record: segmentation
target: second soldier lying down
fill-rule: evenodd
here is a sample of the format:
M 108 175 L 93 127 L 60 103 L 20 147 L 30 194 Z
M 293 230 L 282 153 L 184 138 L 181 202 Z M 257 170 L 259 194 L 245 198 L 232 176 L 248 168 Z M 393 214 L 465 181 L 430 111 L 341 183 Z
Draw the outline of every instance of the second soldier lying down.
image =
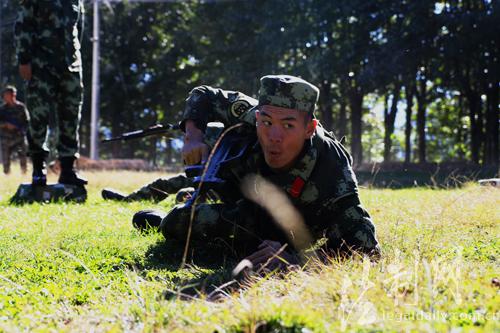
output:
M 176 203 L 186 201 L 194 190 L 192 179 L 183 174 L 179 174 L 168 178 L 163 177 L 159 178 L 148 184 L 129 194 L 125 194 L 114 189 L 109 188 L 103 189 L 101 193 L 104 200 L 124 201 L 129 202 L 135 201 L 150 200 L 155 202 L 159 202 L 167 198 L 169 195 L 176 194 Z M 203 139 L 204 144 L 208 147 L 213 147 L 218 138 L 224 129 L 222 124 L 212 123 L 207 126 Z

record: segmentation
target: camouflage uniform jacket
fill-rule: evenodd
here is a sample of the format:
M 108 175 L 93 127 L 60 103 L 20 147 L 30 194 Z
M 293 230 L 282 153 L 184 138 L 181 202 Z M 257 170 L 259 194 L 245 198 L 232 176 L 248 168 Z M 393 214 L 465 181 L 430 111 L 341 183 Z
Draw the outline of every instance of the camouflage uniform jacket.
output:
M 78 33 L 78 27 L 79 23 L 83 18 L 83 0 L 22 0 L 21 8 L 16 26 L 16 44 L 19 64 L 26 64 L 30 63 L 39 69 L 52 64 L 57 63 L 57 70 L 68 70 L 72 72 L 77 72 L 81 71 L 81 64 L 80 43 Z M 64 61 L 54 62 L 53 59 L 64 59 Z
M 351 157 L 342 145 L 329 133 L 318 125 L 315 135 L 306 144 L 294 167 L 286 173 L 273 173 L 266 165 L 260 146 L 257 141 L 249 153 L 231 167 L 232 176 L 238 181 L 248 174 L 253 173 L 260 174 L 286 192 L 290 200 L 302 215 L 306 224 L 316 239 L 326 237 L 328 250 L 338 251 L 353 248 L 369 254 L 379 254 L 380 250 L 375 234 L 375 228 L 368 213 L 364 210 L 359 201 L 357 183 L 352 167 Z M 220 121 L 227 127 L 237 123 L 246 123 L 255 128 L 255 113 L 252 107 L 258 104 L 256 100 L 241 93 L 202 86 L 192 90 L 188 98 L 181 128 L 186 120 L 194 120 L 199 129 L 205 129 L 207 122 Z
M 0 131 L 0 136 L 4 138 L 9 138 L 14 137 L 25 134 L 28 126 L 29 115 L 25 105 L 20 102 L 16 102 L 16 105 L 10 106 L 5 104 L 0 107 L 0 125 L 3 124 L 8 123 L 15 126 L 17 129 L 8 129 L 2 128 Z

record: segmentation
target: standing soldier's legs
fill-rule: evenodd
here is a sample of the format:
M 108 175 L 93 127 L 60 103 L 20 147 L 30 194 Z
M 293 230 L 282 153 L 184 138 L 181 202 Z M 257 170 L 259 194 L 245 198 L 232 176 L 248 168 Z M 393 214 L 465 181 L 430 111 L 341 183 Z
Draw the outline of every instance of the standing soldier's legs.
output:
M 128 195 L 122 193 L 113 189 L 107 188 L 102 191 L 102 196 L 105 200 L 128 201 L 153 200 L 157 202 L 161 201 L 168 197 L 168 195 L 177 193 L 180 190 L 192 186 L 192 180 L 184 175 L 182 174 L 168 178 L 159 178 Z
M 54 100 L 56 94 L 53 87 L 53 78 L 47 73 L 41 74 L 43 73 L 35 73 L 29 83 L 27 93 L 27 101 L 28 109 L 30 114 L 29 133 L 30 134 L 28 139 L 29 145 L 29 151 L 31 155 L 48 155 L 48 150 L 46 143 L 47 132 L 49 121 L 49 113 L 56 108 Z
M 5 151 L 2 153 L 7 157 L 4 161 L 4 171 L 6 174 L 10 172 L 10 166 L 12 159 L 12 154 L 17 153 L 20 163 L 22 173 L 26 173 L 27 166 L 26 155 L 27 154 L 26 141 L 24 136 L 20 136 L 14 138 L 5 140 L 6 144 Z
M 10 154 L 11 154 L 9 145 L 10 145 L 9 139 L 4 137 L 5 138 L 2 138 L 1 146 L 2 152 L 3 171 L 6 175 L 10 173 L 10 158 L 11 158 Z
M 21 171 L 24 175 L 27 171 L 27 144 L 26 139 L 24 136 L 20 141 L 18 147 L 18 153 L 20 164 Z
M 59 138 L 57 146 L 57 149 L 59 157 L 78 157 L 79 141 L 79 125 L 81 116 L 81 112 L 83 93 L 83 86 L 80 72 L 71 72 L 67 71 L 61 74 L 58 88 L 57 111 L 57 120 L 59 131 Z
M 57 101 L 58 112 L 57 113 L 57 121 L 59 132 L 59 137 L 57 149 L 61 166 L 61 173 L 59 179 L 59 183 L 77 185 L 81 186 L 87 184 L 87 180 L 79 176 L 74 169 L 74 162 L 78 156 L 79 142 L 79 126 L 81 114 L 83 87 L 81 76 L 81 72 L 72 72 L 66 71 L 61 74 L 59 84 L 59 93 Z
M 54 100 L 56 93 L 53 88 L 55 79 L 50 73 L 37 67 L 33 67 L 33 76 L 29 83 L 27 93 L 27 102 L 30 118 L 28 134 L 29 152 L 31 156 L 33 164 L 33 177 L 32 181 L 33 185 L 46 185 L 46 180 L 45 159 L 48 154 L 48 149 L 46 144 L 47 132 L 49 121 L 49 113 L 56 108 Z
M 176 176 L 169 178 L 160 178 L 132 193 L 125 197 L 125 200 L 129 201 L 148 200 L 153 200 L 157 202 L 164 200 L 169 194 L 173 194 L 177 193 L 180 189 L 193 186 L 191 179 L 182 174 Z

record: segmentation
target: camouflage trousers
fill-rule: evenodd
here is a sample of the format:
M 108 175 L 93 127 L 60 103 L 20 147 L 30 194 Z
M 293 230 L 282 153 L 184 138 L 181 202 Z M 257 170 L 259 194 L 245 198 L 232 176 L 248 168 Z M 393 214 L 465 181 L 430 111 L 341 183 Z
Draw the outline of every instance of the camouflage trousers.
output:
M 193 186 L 191 179 L 182 174 L 169 178 L 161 178 L 157 179 L 126 196 L 126 201 L 131 201 L 152 200 L 156 202 L 162 201 L 166 198 L 171 194 L 175 194 L 181 189 Z
M 25 173 L 27 169 L 27 146 L 26 139 L 24 134 L 20 133 L 17 137 L 7 137 L 3 136 L 0 140 L 1 142 L 1 146 L 3 162 L 3 170 L 5 174 L 11 173 L 10 172 L 11 158 L 13 154 L 17 152 L 22 172 Z
M 287 242 L 285 235 L 274 223 L 270 217 L 262 210 L 245 200 L 241 200 L 235 206 L 223 203 L 200 203 L 195 208 L 194 216 L 191 226 L 191 240 L 194 245 L 205 245 L 212 243 L 222 244 L 230 249 L 233 253 L 246 254 L 253 252 L 264 239 L 278 241 L 283 244 Z M 167 240 L 185 241 L 187 236 L 191 217 L 191 207 L 182 204 L 174 207 L 169 213 L 164 215 L 159 229 Z
M 29 133 L 28 138 L 30 154 L 48 154 L 47 139 L 47 130 L 50 122 L 54 124 L 55 132 L 57 139 L 57 149 L 59 157 L 68 157 L 73 156 L 78 157 L 79 139 L 79 125 L 81 114 L 83 88 L 81 72 L 75 72 L 65 71 L 59 72 L 45 68 L 41 68 L 33 67 L 33 76 L 28 85 L 27 98 L 27 103 L 30 114 Z

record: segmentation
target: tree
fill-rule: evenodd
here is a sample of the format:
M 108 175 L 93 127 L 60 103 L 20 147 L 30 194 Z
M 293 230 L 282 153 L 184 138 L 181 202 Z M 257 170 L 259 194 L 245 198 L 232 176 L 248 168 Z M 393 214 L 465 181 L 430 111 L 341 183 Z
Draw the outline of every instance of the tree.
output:
M 109 130 L 109 134 L 115 136 L 121 133 L 139 128 L 144 128 L 160 121 L 173 122 L 178 118 L 182 106 L 181 102 L 188 90 L 189 81 L 194 75 L 191 64 L 195 44 L 189 32 L 188 23 L 192 16 L 191 6 L 183 3 L 133 4 L 121 3 L 113 6 L 111 10 L 103 11 L 100 39 L 101 47 L 101 127 Z M 140 140 L 134 146 L 117 143 L 112 147 L 112 157 L 153 157 L 156 152 L 156 140 Z M 84 76 L 85 82 L 90 82 L 90 31 L 86 29 L 84 41 Z M 86 101 L 90 96 L 90 84 L 86 84 Z M 104 149 L 102 154 L 106 156 L 108 150 Z M 129 29 L 132 20 L 134 29 Z M 87 22 L 91 20 L 87 16 Z

